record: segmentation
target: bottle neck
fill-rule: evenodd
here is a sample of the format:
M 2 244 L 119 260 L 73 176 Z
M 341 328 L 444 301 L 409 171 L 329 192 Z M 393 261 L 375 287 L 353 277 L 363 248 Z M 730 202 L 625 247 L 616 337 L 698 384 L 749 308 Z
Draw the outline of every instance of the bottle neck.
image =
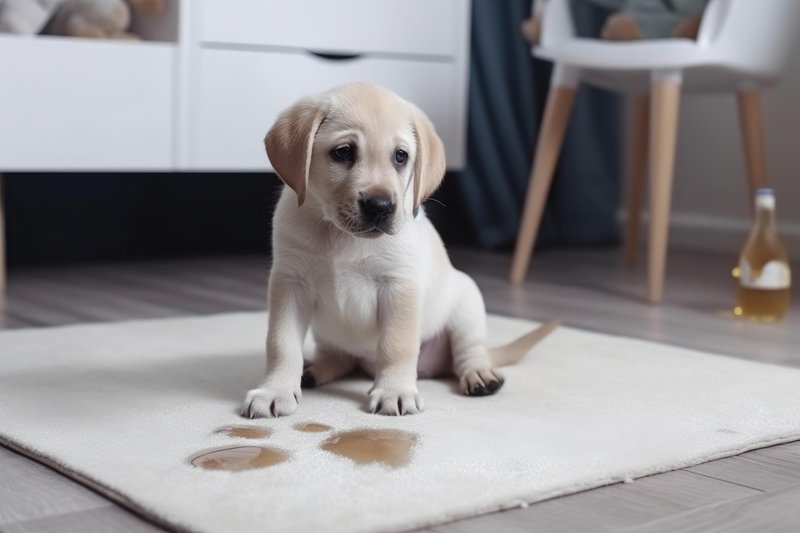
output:
M 759 205 L 756 206 L 756 224 L 755 226 L 758 231 L 765 232 L 769 234 L 775 232 L 776 228 L 776 220 L 774 207 L 770 207 Z

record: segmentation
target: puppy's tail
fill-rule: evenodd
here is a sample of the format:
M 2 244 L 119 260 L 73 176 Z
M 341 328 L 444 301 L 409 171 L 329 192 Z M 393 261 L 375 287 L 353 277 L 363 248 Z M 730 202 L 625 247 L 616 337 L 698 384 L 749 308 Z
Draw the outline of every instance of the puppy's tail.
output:
M 492 363 L 495 367 L 508 366 L 516 363 L 524 356 L 537 344 L 546 337 L 561 324 L 561 320 L 551 320 L 532 331 L 505 345 L 490 349 L 489 352 Z

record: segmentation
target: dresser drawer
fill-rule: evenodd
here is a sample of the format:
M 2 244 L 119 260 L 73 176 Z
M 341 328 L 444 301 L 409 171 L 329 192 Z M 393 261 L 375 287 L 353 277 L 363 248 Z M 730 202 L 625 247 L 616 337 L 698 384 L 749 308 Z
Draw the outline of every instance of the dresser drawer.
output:
M 429 115 L 444 143 L 450 168 L 461 166 L 463 157 L 463 99 L 459 97 L 460 84 L 454 64 L 365 58 L 348 61 L 330 61 L 310 55 L 220 50 L 203 50 L 199 78 L 196 85 L 198 93 L 190 128 L 190 168 L 201 169 L 266 171 L 270 169 L 263 145 L 264 136 L 282 110 L 303 96 L 328 89 L 347 82 L 366 81 L 384 86 L 415 103 Z
M 369 52 L 450 56 L 455 54 L 459 29 L 466 9 L 466 0 L 405 0 L 401 2 L 376 0 L 205 0 L 202 5 L 200 38 L 202 42 L 289 47 L 320 51 L 353 52 Z
M 172 167 L 172 106 L 174 47 L 168 45 L 43 37 L 0 36 L 0 70 L 3 74 L 0 88 L 0 170 L 161 169 Z

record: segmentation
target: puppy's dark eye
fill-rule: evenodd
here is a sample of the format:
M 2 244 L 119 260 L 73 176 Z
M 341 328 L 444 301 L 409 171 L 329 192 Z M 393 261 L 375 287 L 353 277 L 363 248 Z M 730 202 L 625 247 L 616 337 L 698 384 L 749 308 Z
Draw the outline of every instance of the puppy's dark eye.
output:
M 398 150 L 395 152 L 394 159 L 395 163 L 399 165 L 402 165 L 406 163 L 408 158 L 408 154 L 406 151 L 402 150 Z
M 351 161 L 353 157 L 353 150 L 351 146 L 347 145 L 343 145 L 332 150 L 331 154 L 334 160 L 339 161 Z

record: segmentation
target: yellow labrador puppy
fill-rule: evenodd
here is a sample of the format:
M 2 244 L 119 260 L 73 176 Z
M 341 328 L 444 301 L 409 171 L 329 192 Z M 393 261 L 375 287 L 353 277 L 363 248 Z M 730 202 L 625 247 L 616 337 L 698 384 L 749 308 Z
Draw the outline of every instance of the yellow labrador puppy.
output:
M 366 84 L 351 84 L 303 99 L 282 113 L 264 140 L 272 166 L 286 185 L 275 211 L 273 229 L 273 264 L 269 284 L 269 318 L 266 378 L 260 387 L 247 392 L 241 414 L 250 417 L 274 417 L 293 414 L 301 397 L 301 386 L 321 385 L 350 373 L 359 364 L 375 377 L 369 396 L 370 411 L 387 415 L 414 414 L 424 409 L 416 383 L 417 377 L 458 376 L 462 393 L 477 396 L 494 394 L 504 383 L 495 366 L 515 361 L 552 328 L 552 324 L 492 353 L 485 348 L 486 314 L 481 293 L 471 278 L 452 267 L 440 238 L 420 205 L 438 187 L 445 173 L 445 157 L 442 143 L 429 119 L 417 107 L 384 88 Z M 302 346 L 309 327 L 317 344 L 312 364 L 304 369 Z

